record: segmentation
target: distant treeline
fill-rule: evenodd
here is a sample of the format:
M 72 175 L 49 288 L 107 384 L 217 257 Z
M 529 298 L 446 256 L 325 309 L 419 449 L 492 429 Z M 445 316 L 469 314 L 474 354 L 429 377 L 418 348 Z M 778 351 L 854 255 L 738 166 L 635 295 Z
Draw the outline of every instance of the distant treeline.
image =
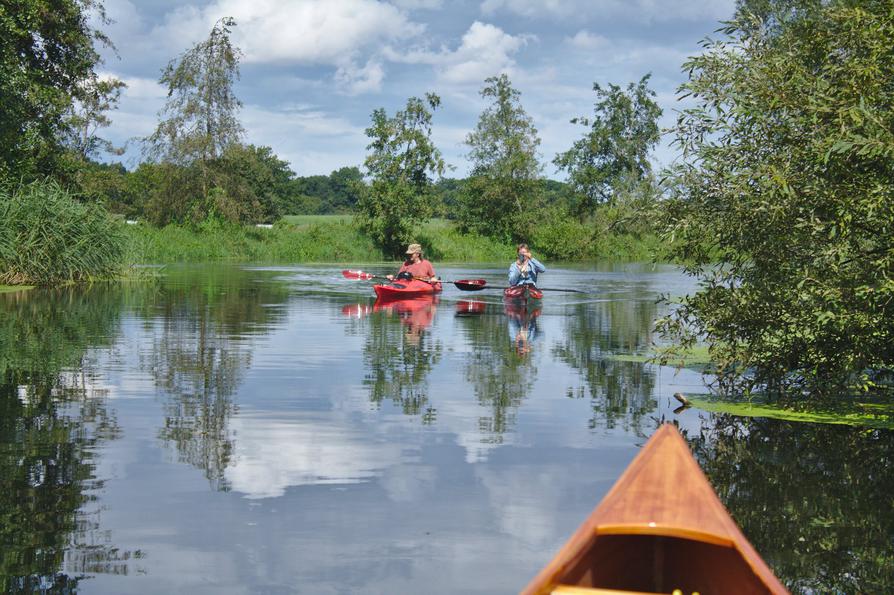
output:
M 244 223 L 272 223 L 286 215 L 353 214 L 364 185 L 363 174 L 357 166 L 344 166 L 326 175 L 297 176 L 288 164 L 275 156 L 271 148 L 239 145 L 229 148 L 217 163 L 212 164 L 213 176 L 219 195 L 238 197 L 240 205 L 227 207 L 228 200 L 217 199 L 217 215 L 230 215 Z M 193 168 L 163 163 L 144 162 L 131 172 L 119 163 L 109 164 L 85 160 L 72 174 L 74 189 L 83 201 L 102 204 L 111 212 L 129 219 L 140 219 L 159 224 L 185 221 L 190 213 L 189 208 L 177 208 L 175 203 L 195 205 L 201 192 L 200 179 Z M 469 183 L 467 178 L 441 178 L 434 185 L 436 200 L 434 215 L 455 221 Z M 541 178 L 539 193 L 549 205 L 571 206 L 575 201 L 574 191 L 567 183 Z M 183 195 L 195 194 L 195 200 L 183 200 Z

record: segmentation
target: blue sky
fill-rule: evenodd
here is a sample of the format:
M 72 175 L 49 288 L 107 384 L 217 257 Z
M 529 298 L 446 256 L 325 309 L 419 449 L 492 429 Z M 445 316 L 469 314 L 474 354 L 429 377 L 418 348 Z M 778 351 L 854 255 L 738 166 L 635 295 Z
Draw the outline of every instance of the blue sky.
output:
M 361 165 L 366 153 L 365 131 L 373 109 L 384 106 L 390 114 L 404 105 L 408 97 L 434 91 L 442 97 L 442 107 L 434 116 L 434 139 L 458 177 L 469 172 L 463 139 L 474 127 L 485 104 L 478 93 L 486 77 L 506 72 L 522 94 L 522 103 L 533 119 L 542 139 L 541 155 L 546 176 L 562 180 L 551 162 L 557 152 L 566 150 L 584 131 L 568 120 L 593 112 L 592 82 L 626 84 L 652 72 L 652 86 L 665 113 L 661 124 L 668 127 L 675 120 L 676 88 L 686 79 L 680 68 L 685 59 L 699 51 L 699 40 L 714 33 L 720 21 L 731 17 L 735 0 L 367 0 L 220 0 L 187 3 L 170 0 L 105 0 L 107 12 L 114 24 L 103 27 L 116 45 L 118 55 L 105 50 L 103 72 L 123 79 L 128 85 L 106 136 L 117 143 L 152 133 L 167 92 L 157 81 L 164 64 L 207 36 L 216 19 L 231 15 L 237 22 L 233 37 L 244 53 L 236 94 L 244 103 L 241 115 L 248 143 L 271 146 L 300 175 L 325 174 L 344 165 Z M 657 164 L 669 163 L 675 154 L 666 140 L 654 153 Z M 128 152 L 126 164 L 134 165 L 135 151 Z

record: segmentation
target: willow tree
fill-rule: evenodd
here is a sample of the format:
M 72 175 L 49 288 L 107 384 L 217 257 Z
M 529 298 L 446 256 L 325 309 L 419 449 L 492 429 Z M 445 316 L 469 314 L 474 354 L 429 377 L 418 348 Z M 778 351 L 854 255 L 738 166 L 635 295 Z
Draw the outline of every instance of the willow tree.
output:
M 532 210 L 539 206 L 541 166 L 538 160 L 537 151 L 540 141 L 532 120 L 521 104 L 519 91 L 513 87 L 507 74 L 485 79 L 485 85 L 480 92 L 482 97 L 493 101 L 481 114 L 475 130 L 467 136 L 465 143 L 469 148 L 469 157 L 472 162 L 472 170 L 460 203 L 459 222 L 462 228 L 505 239 L 520 240 L 526 239 L 530 229 Z
M 233 18 L 222 18 L 216 22 L 208 38 L 197 44 L 166 66 L 159 82 L 168 88 L 168 99 L 160 115 L 161 119 L 154 133 L 148 139 L 147 154 L 155 160 L 182 166 L 197 166 L 200 179 L 202 200 L 208 200 L 211 184 L 211 163 L 220 157 L 225 149 L 241 140 L 244 131 L 238 119 L 238 111 L 242 104 L 232 89 L 239 76 L 239 62 L 242 51 L 231 42 L 231 30 L 236 24 Z
M 690 342 L 698 335 L 711 343 L 723 387 L 732 391 L 766 389 L 791 394 L 831 395 L 883 387 L 894 364 L 894 86 L 894 22 L 890 0 L 786 2 L 780 10 L 768 10 L 765 3 L 744 3 L 719 40 L 705 42 L 705 52 L 684 64 L 691 77 L 681 90 L 695 103 L 680 116 L 675 132 L 685 158 L 674 172 L 673 197 L 667 202 L 666 228 L 678 257 L 701 283 L 701 289 L 662 323 L 665 331 Z M 763 5 L 761 12 L 749 11 L 750 4 Z

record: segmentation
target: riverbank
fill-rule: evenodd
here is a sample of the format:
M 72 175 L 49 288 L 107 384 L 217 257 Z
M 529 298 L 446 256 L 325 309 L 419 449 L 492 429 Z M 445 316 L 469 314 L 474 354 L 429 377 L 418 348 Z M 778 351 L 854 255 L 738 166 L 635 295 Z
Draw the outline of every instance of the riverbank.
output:
M 34 286 L 28 285 L 16 285 L 12 286 L 6 285 L 0 285 L 0 294 L 4 293 L 8 293 L 29 290 L 34 288 Z
M 140 224 L 127 226 L 128 250 L 126 261 L 132 264 L 221 261 L 228 262 L 282 262 L 305 263 L 338 262 L 369 262 L 390 260 L 371 239 L 355 227 L 350 216 L 344 215 L 287 216 L 271 227 L 242 226 L 212 220 L 196 226 L 171 225 L 161 228 Z M 438 262 L 499 262 L 511 260 L 516 252 L 512 244 L 473 234 L 460 233 L 449 220 L 433 219 L 418 228 L 415 239 L 425 247 L 427 257 Z M 535 250 L 546 259 L 572 254 L 576 257 L 561 259 L 583 261 L 592 259 L 647 260 L 655 251 L 659 241 L 654 237 L 618 236 L 600 238 L 598 242 L 580 246 L 534 245 Z

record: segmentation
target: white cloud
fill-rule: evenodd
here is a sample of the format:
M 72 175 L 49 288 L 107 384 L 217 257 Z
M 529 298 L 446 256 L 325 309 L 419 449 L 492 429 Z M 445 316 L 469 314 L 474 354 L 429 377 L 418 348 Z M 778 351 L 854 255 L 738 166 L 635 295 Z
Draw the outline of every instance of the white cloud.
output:
M 233 31 L 233 39 L 243 50 L 245 63 L 260 63 L 281 62 L 341 66 L 352 57 L 385 43 L 417 36 L 424 31 L 424 26 L 410 21 L 405 13 L 393 5 L 373 0 L 340 0 L 336 2 L 321 0 L 302 0 L 284 3 L 273 0 L 256 0 L 250 3 L 239 0 L 219 0 L 200 10 L 190 6 L 179 8 L 168 16 L 161 33 L 184 48 L 205 37 L 218 19 L 225 16 L 233 17 L 237 24 Z
M 612 44 L 610 40 L 602 35 L 594 34 L 582 29 L 572 37 L 566 38 L 566 42 L 570 45 L 578 49 L 591 51 L 598 49 L 608 49 Z
M 343 117 L 335 115 L 314 106 L 292 104 L 267 107 L 246 104 L 241 113 L 241 119 L 246 130 L 248 142 L 258 145 L 270 146 L 280 158 L 287 160 L 293 170 L 300 175 L 327 173 L 346 165 L 362 164 L 367 142 L 363 127 L 355 125 Z
M 488 77 L 504 73 L 511 73 L 516 65 L 514 55 L 531 40 L 536 38 L 531 35 L 512 35 L 493 25 L 475 21 L 462 37 L 459 45 L 454 51 L 444 47 L 439 51 L 432 51 L 425 49 L 412 49 L 401 53 L 391 48 L 386 48 L 383 55 L 391 61 L 413 64 L 430 64 L 435 66 L 440 80 L 447 83 L 460 84 L 472 83 L 480 84 Z
M 371 441 L 360 431 L 355 431 L 342 420 L 331 421 L 322 419 L 272 419 L 265 413 L 244 413 L 231 419 L 230 428 L 237 435 L 233 462 L 225 471 L 226 477 L 233 489 L 249 498 L 267 498 L 281 496 L 288 487 L 317 484 L 346 484 L 364 482 L 381 475 L 383 469 L 401 463 L 405 456 L 403 447 L 395 442 Z
M 433 10 L 441 8 L 443 1 L 441 0 L 392 0 L 392 4 L 402 8 L 410 10 L 417 9 L 422 9 Z
M 528 18 L 542 18 L 546 17 L 559 20 L 592 21 L 607 19 L 636 19 L 641 22 L 694 21 L 705 19 L 724 19 L 731 16 L 734 8 L 734 0 L 710 0 L 706 2 L 693 2 L 689 0 L 600 0 L 596 3 L 592 0 L 484 0 L 481 5 L 481 13 L 491 15 L 500 12 L 508 12 Z
M 498 27 L 476 21 L 463 36 L 460 47 L 449 57 L 444 68 L 439 74 L 444 81 L 455 83 L 480 83 L 487 77 L 510 71 L 516 65 L 512 56 L 527 43 L 529 36 L 514 36 L 506 33 Z
M 380 91 L 385 72 L 381 62 L 371 58 L 364 67 L 358 67 L 354 62 L 350 62 L 339 67 L 336 72 L 335 77 L 336 82 L 343 91 L 351 95 Z

